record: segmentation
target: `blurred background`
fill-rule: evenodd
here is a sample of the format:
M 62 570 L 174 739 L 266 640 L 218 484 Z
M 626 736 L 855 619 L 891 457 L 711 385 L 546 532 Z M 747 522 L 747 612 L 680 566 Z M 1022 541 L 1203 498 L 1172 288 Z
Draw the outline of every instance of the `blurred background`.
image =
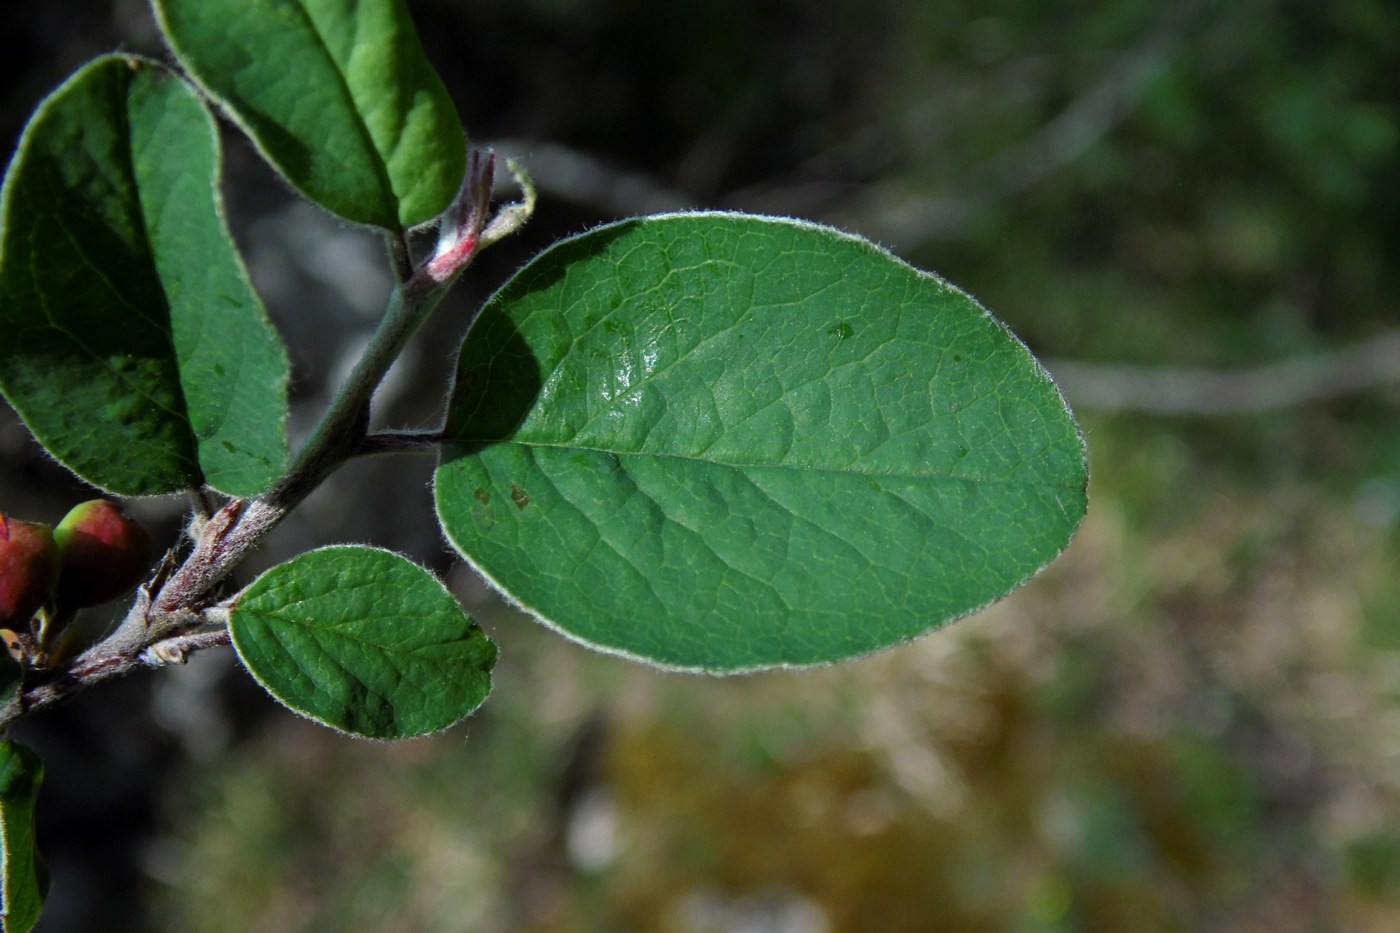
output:
M 1006 0 L 693 0 L 410 0 L 409 7 L 475 141 L 522 157 L 543 189 L 539 214 L 523 235 L 488 252 L 391 377 L 378 406 L 384 425 L 433 425 L 464 314 L 544 244 L 611 218 L 690 205 L 797 215 L 861 232 L 976 294 L 1059 374 L 1088 437 L 1093 473 L 1089 518 L 1068 551 L 1038 579 L 993 608 L 905 647 L 835 669 L 723 679 L 666 675 L 584 650 L 503 609 L 449 554 L 431 518 L 429 457 L 352 464 L 284 524 L 245 575 L 319 542 L 370 541 L 408 553 L 442 573 L 502 648 L 493 697 L 469 722 L 437 737 L 399 744 L 361 744 L 295 718 L 264 697 L 226 651 L 98 689 L 25 725 L 22 736 L 47 762 L 39 838 L 55 879 L 42 931 L 453 931 L 749 933 L 876 931 L 1307 931 L 1400 929 L 1400 338 L 1400 6 L 1385 0 L 1035 3 Z M 239 138 L 228 136 L 225 190 L 231 218 L 257 286 L 291 346 L 297 438 L 372 328 L 390 284 L 380 244 L 298 202 Z M 79 63 L 111 49 L 163 54 L 140 0 L 7 3 L 0 41 L 0 138 L 8 157 L 30 108 Z M 88 494 L 32 444 L 9 408 L 0 407 L 0 507 L 24 518 L 53 521 Z M 179 503 L 136 504 L 166 542 L 176 538 Z

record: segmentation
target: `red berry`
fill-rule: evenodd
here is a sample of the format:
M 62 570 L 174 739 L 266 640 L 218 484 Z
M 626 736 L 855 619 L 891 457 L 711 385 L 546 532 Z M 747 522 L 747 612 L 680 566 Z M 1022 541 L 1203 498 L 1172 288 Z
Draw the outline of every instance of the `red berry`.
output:
M 91 500 L 74 507 L 53 531 L 61 562 L 57 601 L 61 610 L 79 609 L 104 603 L 128 592 L 143 580 L 152 559 L 152 545 L 149 533 L 119 506 L 107 500 Z
M 0 626 L 24 628 L 52 592 L 59 574 L 59 563 L 54 534 L 48 526 L 9 518 L 0 513 Z

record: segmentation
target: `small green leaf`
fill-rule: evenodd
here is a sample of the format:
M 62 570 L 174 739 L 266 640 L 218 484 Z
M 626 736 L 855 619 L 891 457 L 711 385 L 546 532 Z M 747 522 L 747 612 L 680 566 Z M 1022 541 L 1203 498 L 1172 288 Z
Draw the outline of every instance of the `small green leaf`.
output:
M 282 345 L 251 286 L 222 218 L 217 125 L 190 86 L 152 61 L 110 55 L 85 66 L 41 104 L 25 131 L 0 196 L 0 326 L 6 341 L 0 360 L 0 388 L 41 443 L 62 463 L 94 485 L 124 495 L 161 494 L 206 483 L 234 495 L 259 493 L 279 473 L 286 454 L 284 431 L 288 365 Z
M 424 54 L 403 0 L 154 0 L 160 25 L 182 65 L 241 125 L 275 167 L 305 196 L 348 220 L 396 230 L 428 221 L 446 208 L 461 183 L 465 167 L 465 136 L 451 100 Z
M 359 546 L 336 546 L 309 552 L 264 573 L 236 600 L 230 624 L 233 642 L 246 667 L 273 696 L 293 710 L 339 730 L 374 738 L 405 738 L 442 729 L 470 714 L 487 696 L 496 648 L 431 572 L 392 552 Z
M 36 755 L 25 747 L 9 742 L 0 742 L 0 886 L 0 930 L 4 933 L 27 933 L 39 919 L 48 885 L 46 873 L 37 853 L 34 830 L 34 808 L 43 775 L 42 764 Z
M 622 222 L 562 242 L 538 257 L 489 300 L 463 345 L 435 487 L 440 521 L 458 551 L 522 606 L 579 641 L 667 666 L 719 672 L 829 662 L 896 644 L 978 609 L 1028 579 L 1063 549 L 1085 514 L 1086 462 L 1082 437 L 1055 386 L 1023 345 L 969 296 L 860 239 L 810 224 L 733 214 L 680 214 Z

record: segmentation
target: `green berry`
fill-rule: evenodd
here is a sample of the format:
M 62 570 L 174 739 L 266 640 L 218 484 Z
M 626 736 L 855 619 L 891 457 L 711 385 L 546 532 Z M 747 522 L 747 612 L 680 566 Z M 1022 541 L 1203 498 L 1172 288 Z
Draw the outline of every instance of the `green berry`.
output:
M 152 559 L 152 543 L 148 531 L 116 504 L 107 500 L 91 500 L 74 507 L 53 530 L 61 562 L 57 599 L 60 610 L 80 609 L 106 602 L 127 593 L 143 580 Z
M 59 561 L 54 534 L 48 526 L 9 518 L 0 513 L 0 626 L 24 629 L 52 592 L 59 576 Z

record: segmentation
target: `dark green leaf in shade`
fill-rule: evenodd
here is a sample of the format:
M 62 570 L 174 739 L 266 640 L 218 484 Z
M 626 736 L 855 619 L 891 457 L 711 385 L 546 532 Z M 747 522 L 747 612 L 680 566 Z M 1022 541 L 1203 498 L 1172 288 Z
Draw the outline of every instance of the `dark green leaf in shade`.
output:
M 403 0 L 154 0 L 160 25 L 181 63 L 252 137 L 271 164 L 308 198 L 348 220 L 396 230 L 431 220 L 448 205 L 461 183 L 465 167 L 465 136 L 451 100 L 424 53 Z
M 221 214 L 217 125 L 190 86 L 152 61 L 110 55 L 85 66 L 41 104 L 24 133 L 0 197 L 0 330 L 6 337 L 0 360 L 0 388 L 38 439 L 59 461 L 96 486 L 124 495 L 161 494 L 206 483 L 234 495 L 258 493 L 279 473 L 286 455 L 285 435 L 287 363 L 285 352 L 248 280 Z
M 816 225 L 754 216 L 701 213 L 628 220 L 562 242 L 535 259 L 489 300 L 463 345 L 446 427 L 447 445 L 435 482 L 439 519 L 457 549 L 511 598 L 545 622 L 587 644 L 670 667 L 718 672 L 823 663 L 867 653 L 911 638 L 993 602 L 1032 575 L 1063 550 L 1085 514 L 1086 462 L 1082 438 L 1056 387 L 1023 345 L 967 294 L 860 239 Z
M 36 755 L 25 747 L 9 742 L 0 741 L 0 886 L 0 933 L 25 933 L 34 927 L 39 918 L 48 886 L 47 874 L 37 852 L 34 828 L 34 808 L 43 775 L 42 764 Z
M 440 582 L 427 570 L 392 552 L 360 546 L 336 546 L 309 552 L 264 573 L 236 600 L 230 625 L 235 648 L 250 672 L 273 696 L 293 710 L 339 730 L 371 738 L 406 738 L 442 729 L 470 714 L 487 697 L 496 648 Z

